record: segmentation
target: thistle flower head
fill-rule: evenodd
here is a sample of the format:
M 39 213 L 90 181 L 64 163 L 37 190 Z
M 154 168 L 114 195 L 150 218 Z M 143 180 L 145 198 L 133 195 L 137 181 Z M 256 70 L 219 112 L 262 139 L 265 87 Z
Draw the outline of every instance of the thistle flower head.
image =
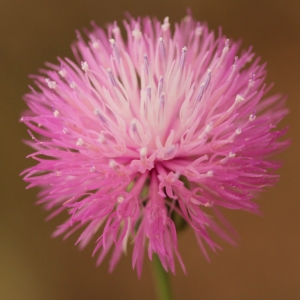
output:
M 162 23 L 148 17 L 136 20 L 132 18 L 124 22 L 127 38 L 123 38 L 116 22 L 109 25 L 107 32 L 93 24 L 93 30 L 87 33 L 88 40 L 78 33 L 73 49 L 76 62 L 69 59 L 59 59 L 59 64 L 48 64 L 49 68 L 34 78 L 37 90 L 32 88 L 26 99 L 29 109 L 21 119 L 29 127 L 32 140 L 29 144 L 37 150 L 31 156 L 39 163 L 23 172 L 30 187 L 37 186 L 42 187 L 38 202 L 53 212 L 50 217 L 66 210 L 70 216 L 55 232 L 55 236 L 63 234 L 67 236 L 77 230 L 83 230 L 77 241 L 82 249 L 92 238 L 96 240 L 95 253 L 99 253 L 97 264 L 101 263 L 109 250 L 113 248 L 110 269 L 114 267 L 129 243 L 134 241 L 132 265 L 141 273 L 144 252 L 146 247 L 150 260 L 154 252 L 158 255 L 165 269 L 174 272 L 174 255 L 184 268 L 177 249 L 176 215 L 192 227 L 203 253 L 207 256 L 204 244 L 215 250 L 219 247 L 209 235 L 212 230 L 226 240 L 232 242 L 230 235 L 220 226 L 213 215 L 220 216 L 219 207 L 257 212 L 258 206 L 252 200 L 256 193 L 278 180 L 272 171 L 280 165 L 269 160 L 269 156 L 283 149 L 288 144 L 278 140 L 286 131 L 273 129 L 286 113 L 281 95 L 265 96 L 269 88 L 264 83 L 265 69 L 250 50 L 240 52 L 238 43 L 229 40 L 221 34 L 217 39 L 206 25 L 197 22 L 189 15 L 172 29 L 167 17 Z

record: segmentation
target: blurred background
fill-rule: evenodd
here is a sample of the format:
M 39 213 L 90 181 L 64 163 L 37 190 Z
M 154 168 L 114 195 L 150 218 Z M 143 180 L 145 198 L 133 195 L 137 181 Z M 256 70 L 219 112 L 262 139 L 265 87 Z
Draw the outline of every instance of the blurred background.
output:
M 224 34 L 233 39 L 243 38 L 243 47 L 253 46 L 256 53 L 268 62 L 268 83 L 275 82 L 273 93 L 280 92 L 289 96 L 287 104 L 291 112 L 280 126 L 290 125 L 289 136 L 292 140 L 292 147 L 278 157 L 285 164 L 280 171 L 281 179 L 278 185 L 261 195 L 259 201 L 264 216 L 255 216 L 237 211 L 227 212 L 227 216 L 241 236 L 238 247 L 233 247 L 221 242 L 223 250 L 216 254 L 210 253 L 211 263 L 207 262 L 201 253 L 190 229 L 179 235 L 179 247 L 189 275 L 185 276 L 177 264 L 177 275 L 170 277 L 176 300 L 185 299 L 193 300 L 200 299 L 300 299 L 300 186 L 299 182 L 300 152 L 300 139 L 299 135 L 300 113 L 300 1 L 292 0 L 187 0 L 183 1 L 175 0 L 109 0 L 0 0 L 0 109 L 1 139 L 0 156 L 1 162 L 0 199 L 0 300 L 34 300 L 155 299 L 155 293 L 152 282 L 150 261 L 145 260 L 142 277 L 139 281 L 131 266 L 131 252 L 124 256 L 112 274 L 107 274 L 108 259 L 99 268 L 95 268 L 95 259 L 91 258 L 92 244 L 83 251 L 74 246 L 76 235 L 63 242 L 60 238 L 53 239 L 49 236 L 63 219 L 59 217 L 48 222 L 43 221 L 48 214 L 35 203 L 37 190 L 25 190 L 25 184 L 18 174 L 35 162 L 24 157 L 32 151 L 20 141 L 29 137 L 24 126 L 18 122 L 21 112 L 26 108 L 21 96 L 28 91 L 28 74 L 36 73 L 45 61 L 55 62 L 57 56 L 72 56 L 70 46 L 75 37 L 75 29 L 88 28 L 92 19 L 102 26 L 114 20 L 121 21 L 128 10 L 133 16 L 146 15 L 156 16 L 161 20 L 168 15 L 172 24 L 185 16 L 187 6 L 191 6 L 194 17 L 207 23 L 216 32 L 221 24 Z

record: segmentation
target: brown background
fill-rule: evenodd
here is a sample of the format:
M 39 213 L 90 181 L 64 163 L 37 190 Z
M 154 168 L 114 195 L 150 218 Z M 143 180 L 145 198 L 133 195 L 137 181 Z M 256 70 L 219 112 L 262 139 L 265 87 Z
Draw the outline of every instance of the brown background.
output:
M 299 187 L 300 141 L 299 136 L 300 110 L 300 0 L 293 0 L 202 0 L 151 0 L 106 1 L 96 0 L 0 0 L 0 113 L 1 137 L 0 156 L 1 162 L 0 199 L 0 299 L 34 300 L 133 299 L 154 299 L 155 295 L 152 284 L 150 263 L 146 259 L 141 280 L 137 279 L 136 272 L 131 270 L 131 255 L 124 256 L 112 275 L 107 274 L 108 260 L 99 268 L 94 268 L 95 260 L 91 258 L 93 244 L 82 252 L 73 246 L 76 236 L 62 243 L 61 238 L 53 239 L 49 236 L 59 222 L 59 217 L 47 223 L 43 221 L 47 214 L 42 208 L 34 205 L 36 190 L 25 191 L 25 185 L 17 174 L 34 162 L 24 158 L 31 150 L 21 143 L 21 139 L 28 138 L 25 127 L 17 121 L 25 106 L 21 98 L 28 89 L 29 80 L 27 74 L 36 73 L 46 60 L 54 62 L 57 55 L 72 56 L 69 45 L 75 38 L 74 30 L 88 26 L 92 19 L 102 26 L 110 21 L 122 19 L 125 9 L 135 15 L 155 15 L 162 20 L 167 14 L 172 22 L 180 20 L 185 14 L 185 6 L 191 6 L 195 17 L 200 20 L 206 20 L 211 28 L 217 30 L 220 24 L 227 36 L 234 39 L 242 37 L 244 47 L 254 45 L 254 51 L 268 62 L 268 82 L 276 82 L 273 93 L 282 92 L 289 95 L 288 105 L 291 112 L 282 125 L 290 124 L 289 136 L 292 140 L 292 147 L 278 157 L 284 161 L 284 166 L 281 170 L 282 177 L 278 185 L 261 195 L 260 202 L 264 216 L 255 216 L 240 212 L 227 212 L 228 217 L 242 237 L 237 248 L 221 243 L 224 249 L 216 255 L 211 253 L 212 263 L 207 263 L 197 246 L 190 229 L 179 236 L 180 249 L 188 271 L 188 276 L 184 276 L 177 264 L 177 275 L 171 277 L 176 299 L 300 299 L 300 210 Z

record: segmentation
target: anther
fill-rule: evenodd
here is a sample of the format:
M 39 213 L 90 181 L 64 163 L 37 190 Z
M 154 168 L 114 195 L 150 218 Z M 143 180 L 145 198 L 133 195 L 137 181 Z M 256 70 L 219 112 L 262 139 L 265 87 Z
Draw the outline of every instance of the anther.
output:
M 83 71 L 87 72 L 89 70 L 89 66 L 88 66 L 87 62 L 83 61 L 81 63 L 81 67 Z
M 207 177 L 212 177 L 213 175 L 213 171 L 211 170 L 209 170 L 206 174 Z
M 240 128 L 236 129 L 235 133 L 238 135 L 240 135 L 242 131 L 242 130 L 243 129 Z
M 223 48 L 222 52 L 222 56 L 223 58 L 225 54 L 226 55 L 229 49 L 229 39 L 226 39 L 224 48 Z
M 165 17 L 164 20 L 164 22 L 161 26 L 161 27 L 163 31 L 167 31 L 169 29 L 170 25 L 169 21 L 169 17 Z
M 79 138 L 76 143 L 76 146 L 82 146 L 84 143 L 85 142 L 81 139 L 83 138 Z
M 51 89 L 55 89 L 56 87 L 56 82 L 55 81 L 51 81 L 49 78 L 45 79 L 46 83 L 47 82 L 49 88 Z
M 57 117 L 59 116 L 59 112 L 56 110 L 54 110 L 53 113 L 54 116 Z
M 93 39 L 92 42 L 92 47 L 95 49 L 99 48 L 99 42 L 95 39 Z
M 101 143 L 101 144 L 105 142 L 105 138 L 103 134 L 100 133 L 98 139 L 99 143 Z
M 198 22 L 197 25 L 195 32 L 196 35 L 200 36 L 202 33 L 203 29 L 200 24 L 200 22 Z
M 197 138 L 198 140 L 202 139 L 202 138 L 207 136 L 207 135 L 212 129 L 212 124 L 210 123 L 206 125 L 204 130 Z
M 137 39 L 141 37 L 142 34 L 140 30 L 136 28 L 136 30 L 135 28 L 132 32 L 132 36 Z
M 209 133 L 211 131 L 212 127 L 212 125 L 211 124 L 207 124 L 205 128 L 205 133 Z
M 228 156 L 229 158 L 233 158 L 237 155 L 235 153 L 231 152 L 230 152 Z
M 117 164 L 115 160 L 114 159 L 110 159 L 109 162 L 109 167 L 113 169 L 117 166 Z
M 120 28 L 118 26 L 116 21 L 114 21 L 114 28 L 112 30 L 113 33 L 116 34 L 120 32 Z
M 121 195 L 117 197 L 117 201 L 120 205 L 124 200 L 124 197 Z
M 140 150 L 140 154 L 141 158 L 145 158 L 147 154 L 147 147 L 142 147 Z
M 58 72 L 60 76 L 64 78 L 66 75 L 66 71 L 67 70 L 63 69 Z
M 70 84 L 70 87 L 73 89 L 75 89 L 77 86 L 75 82 L 73 80 Z
M 249 121 L 251 122 L 255 120 L 256 118 L 257 117 L 253 114 L 252 113 L 249 117 Z
M 235 99 L 235 103 L 237 104 L 243 102 L 245 100 L 243 96 L 239 94 L 238 93 Z

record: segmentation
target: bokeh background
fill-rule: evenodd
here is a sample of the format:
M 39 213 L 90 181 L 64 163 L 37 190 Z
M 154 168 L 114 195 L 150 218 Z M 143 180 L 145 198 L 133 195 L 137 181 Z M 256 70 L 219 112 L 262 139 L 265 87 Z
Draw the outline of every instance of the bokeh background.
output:
M 28 137 L 25 127 L 17 121 L 25 106 L 21 96 L 28 91 L 28 74 L 36 73 L 45 61 L 55 62 L 57 56 L 71 56 L 70 44 L 75 38 L 75 30 L 89 26 L 92 19 L 102 26 L 113 20 L 121 21 L 126 10 L 134 16 L 143 15 L 155 15 L 161 20 L 167 15 L 171 22 L 178 21 L 185 16 L 186 7 L 191 6 L 194 17 L 208 23 L 216 32 L 221 24 L 225 34 L 232 39 L 242 38 L 244 48 L 253 45 L 255 52 L 268 62 L 268 82 L 275 82 L 273 93 L 281 92 L 289 96 L 287 104 L 291 113 L 282 123 L 282 127 L 288 124 L 290 128 L 288 135 L 292 140 L 292 146 L 277 158 L 284 161 L 279 184 L 261 195 L 260 200 L 263 216 L 255 216 L 241 212 L 227 212 L 228 218 L 237 229 L 241 237 L 237 248 L 221 243 L 223 250 L 216 255 L 211 253 L 211 263 L 207 263 L 196 243 L 190 229 L 179 235 L 179 247 L 188 272 L 186 277 L 177 264 L 177 274 L 170 279 L 177 299 L 202 300 L 225 299 L 300 299 L 300 185 L 299 181 L 300 153 L 299 127 L 300 123 L 300 1 L 294 0 L 184 0 L 124 0 L 0 0 L 0 129 L 1 135 L 0 158 L 1 162 L 0 199 L 0 300 L 34 300 L 155 299 L 155 292 L 152 284 L 151 265 L 146 259 L 140 281 L 131 267 L 131 251 L 123 258 L 112 274 L 107 273 L 108 259 L 97 269 L 91 255 L 93 244 L 81 252 L 74 246 L 76 235 L 63 242 L 60 238 L 53 239 L 49 236 L 62 219 L 58 218 L 45 223 L 46 212 L 34 204 L 37 190 L 25 190 L 25 186 L 18 174 L 25 168 L 30 166 L 35 162 L 24 157 L 32 151 L 20 141 Z

